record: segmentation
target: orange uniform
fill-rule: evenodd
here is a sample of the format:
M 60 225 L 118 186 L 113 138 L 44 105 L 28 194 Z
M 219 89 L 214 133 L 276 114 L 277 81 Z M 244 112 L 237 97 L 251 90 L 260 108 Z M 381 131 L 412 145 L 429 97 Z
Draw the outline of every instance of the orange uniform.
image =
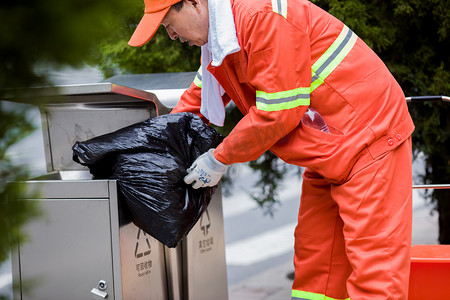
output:
M 238 42 L 241 48 L 239 52 L 228 55 L 220 66 L 208 68 L 225 90 L 223 101 L 225 106 L 231 99 L 245 116 L 214 152 L 216 158 L 227 165 L 256 159 L 269 149 L 286 162 L 305 167 L 298 225 L 296 229 L 295 256 L 296 277 L 293 286 L 292 299 L 384 299 L 406 299 L 409 274 L 409 255 L 411 239 L 411 149 L 410 136 L 414 129 L 401 88 L 375 53 L 343 23 L 311 3 L 303 0 L 231 0 Z M 190 111 L 200 115 L 200 95 L 201 79 L 199 74 L 172 112 Z M 300 121 L 309 105 L 322 115 L 332 133 L 327 133 L 304 126 Z

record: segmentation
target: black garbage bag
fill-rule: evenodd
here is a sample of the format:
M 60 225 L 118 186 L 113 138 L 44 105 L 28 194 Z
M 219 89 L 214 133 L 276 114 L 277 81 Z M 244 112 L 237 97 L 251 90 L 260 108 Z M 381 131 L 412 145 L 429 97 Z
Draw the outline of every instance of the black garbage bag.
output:
M 175 247 L 180 240 L 190 231 L 209 204 L 216 187 L 194 190 L 191 186 L 184 183 L 183 179 L 188 169 L 197 157 L 212 148 L 216 147 L 224 138 L 217 131 L 207 125 L 197 116 L 191 113 L 179 113 L 159 116 L 83 142 L 76 142 L 72 149 L 74 160 L 89 167 L 94 179 L 117 179 L 121 201 L 125 202 L 129 210 L 133 222 L 141 229 L 169 247 Z

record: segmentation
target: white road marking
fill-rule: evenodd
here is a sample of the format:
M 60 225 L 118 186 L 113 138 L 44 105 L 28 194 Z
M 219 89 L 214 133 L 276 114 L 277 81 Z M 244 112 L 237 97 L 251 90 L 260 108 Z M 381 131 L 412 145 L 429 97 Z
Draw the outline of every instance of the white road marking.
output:
M 293 250 L 294 244 L 294 230 L 297 223 L 292 223 L 267 231 L 262 234 L 229 244 L 226 248 L 226 257 L 227 265 L 234 266 L 248 266 L 268 259 L 280 255 L 288 253 Z
M 232 194 L 229 196 L 223 196 L 223 211 L 224 219 L 230 218 L 249 211 L 258 209 L 258 205 L 256 201 L 250 197 L 250 191 L 259 191 L 259 188 L 255 188 L 254 185 L 256 179 L 253 171 L 245 164 L 239 164 L 235 175 Z M 289 166 L 288 173 L 279 187 L 279 194 L 278 199 L 282 203 L 293 199 L 300 202 L 301 183 L 302 179 L 296 175 L 297 167 L 293 166 Z
M 9 273 L 5 274 L 0 274 L 0 289 L 12 284 L 12 275 Z

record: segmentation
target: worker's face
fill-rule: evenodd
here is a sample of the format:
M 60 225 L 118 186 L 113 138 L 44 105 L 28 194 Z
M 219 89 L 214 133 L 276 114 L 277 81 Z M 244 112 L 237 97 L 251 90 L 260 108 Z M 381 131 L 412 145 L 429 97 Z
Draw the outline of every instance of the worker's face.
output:
M 188 42 L 191 47 L 191 45 L 202 46 L 208 42 L 209 18 L 207 1 L 203 0 L 183 0 L 183 6 L 179 12 L 172 6 L 161 23 L 166 29 L 169 35 L 172 40 L 179 38 L 181 42 Z

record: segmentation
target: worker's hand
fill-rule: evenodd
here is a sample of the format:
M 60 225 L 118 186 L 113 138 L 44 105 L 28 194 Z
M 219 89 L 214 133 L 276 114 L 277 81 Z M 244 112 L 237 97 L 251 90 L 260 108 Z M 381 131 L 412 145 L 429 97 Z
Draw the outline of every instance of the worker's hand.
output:
M 215 158 L 213 153 L 214 149 L 210 149 L 209 151 L 203 154 L 196 159 L 192 165 L 188 170 L 188 175 L 185 176 L 184 180 L 186 184 L 192 184 L 193 189 L 197 189 L 201 187 L 209 187 L 217 185 L 228 166 L 220 162 Z

